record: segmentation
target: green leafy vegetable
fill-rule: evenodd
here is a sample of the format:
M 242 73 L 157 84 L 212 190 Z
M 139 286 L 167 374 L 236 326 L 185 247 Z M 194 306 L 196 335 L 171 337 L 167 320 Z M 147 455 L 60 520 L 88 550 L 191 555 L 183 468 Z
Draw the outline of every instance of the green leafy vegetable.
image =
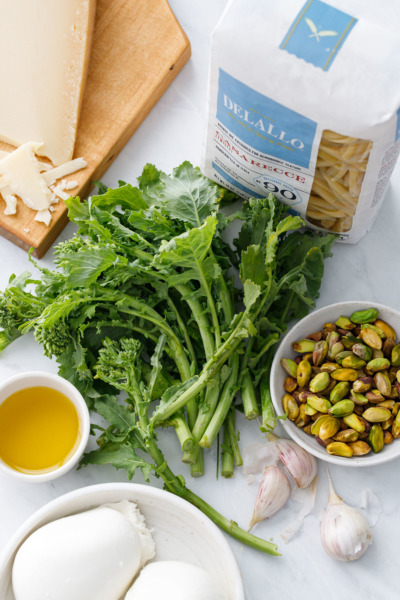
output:
M 199 507 L 226 531 L 244 543 L 275 555 L 277 546 L 253 536 L 222 516 L 189 489 L 182 478 L 172 473 L 156 439 L 160 428 L 173 427 L 193 477 L 204 474 L 203 450 L 212 446 L 222 430 L 222 474 L 232 477 L 234 465 L 241 465 L 239 434 L 235 429 L 235 411 L 240 408 L 249 419 L 261 415 L 261 430 L 269 431 L 276 425 L 269 390 L 269 371 L 275 345 L 291 320 L 304 316 L 315 303 L 334 236 L 320 236 L 301 229 L 301 218 L 287 215 L 287 209 L 273 197 L 247 200 L 229 219 L 219 207 L 237 198 L 206 178 L 186 161 L 170 176 L 147 164 L 136 187 L 122 181 L 116 190 L 98 185 L 98 194 L 81 203 L 77 197 L 68 199 L 69 218 L 78 225 L 78 234 L 55 248 L 56 271 L 38 267 L 41 280 L 31 280 L 28 272 L 14 278 L 0 297 L 0 351 L 21 335 L 32 331 L 47 356 L 56 356 L 60 374 L 69 380 L 82 392 L 90 408 L 98 413 L 108 424 L 97 437 L 98 449 L 85 455 L 80 465 L 109 464 L 124 470 L 131 479 L 139 468 L 147 481 L 151 472 L 164 480 L 165 488 Z M 240 223 L 240 230 L 231 247 L 224 236 L 233 221 Z M 238 271 L 240 282 L 234 285 L 234 271 Z

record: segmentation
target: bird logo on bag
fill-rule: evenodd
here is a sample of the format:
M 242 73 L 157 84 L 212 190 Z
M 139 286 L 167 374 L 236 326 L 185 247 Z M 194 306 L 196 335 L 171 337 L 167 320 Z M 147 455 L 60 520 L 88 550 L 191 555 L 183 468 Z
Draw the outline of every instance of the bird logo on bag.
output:
M 310 29 L 312 33 L 309 36 L 309 38 L 315 38 L 319 43 L 321 37 L 326 37 L 337 36 L 338 34 L 337 32 L 329 30 L 326 30 L 318 31 L 317 27 L 313 21 L 309 18 L 306 17 L 305 20 L 306 23 Z

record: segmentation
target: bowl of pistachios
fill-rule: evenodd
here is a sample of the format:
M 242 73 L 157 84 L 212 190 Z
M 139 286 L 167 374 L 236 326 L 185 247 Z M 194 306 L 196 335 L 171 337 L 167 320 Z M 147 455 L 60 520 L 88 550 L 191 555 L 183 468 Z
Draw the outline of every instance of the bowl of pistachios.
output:
M 333 463 L 352 467 L 371 466 L 390 461 L 400 456 L 400 312 L 384 305 L 362 301 L 348 301 L 330 305 L 314 311 L 298 322 L 281 341 L 274 358 L 271 369 L 271 395 L 275 410 L 286 433 L 301 446 L 318 458 Z

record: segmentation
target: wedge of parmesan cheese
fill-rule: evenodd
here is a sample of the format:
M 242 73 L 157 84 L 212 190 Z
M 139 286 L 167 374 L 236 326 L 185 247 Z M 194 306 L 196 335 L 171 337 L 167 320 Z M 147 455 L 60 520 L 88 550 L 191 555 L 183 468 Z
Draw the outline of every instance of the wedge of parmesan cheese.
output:
M 63 177 L 86 167 L 88 163 L 82 158 L 78 158 L 50 170 L 41 172 L 43 163 L 39 162 L 34 154 L 40 150 L 41 144 L 29 141 L 10 153 L 4 152 L 0 153 L 0 193 L 6 204 L 4 214 L 9 215 L 17 214 L 17 196 L 31 209 L 37 211 L 34 219 L 48 226 L 51 221 L 52 204 L 56 203 L 59 199 L 66 200 L 70 196 L 63 190 L 76 188 L 79 183 L 75 181 L 69 182 L 65 181 L 55 186 L 50 184 Z
M 39 211 L 48 209 L 51 203 L 51 193 L 42 176 L 34 152 L 38 150 L 39 145 L 31 142 L 21 146 L 4 158 L 0 160 L 0 170 L 1 180 L 0 187 L 3 182 L 6 187 L 7 195 L 12 194 L 20 197 L 25 204 L 30 208 Z
M 59 165 L 72 159 L 89 55 L 95 11 L 95 0 L 0 0 L 0 79 L 2 83 L 2 92 L 0 96 L 0 139 L 15 146 L 19 146 L 32 140 L 43 143 L 37 151 L 40 155 L 48 157 L 54 165 Z

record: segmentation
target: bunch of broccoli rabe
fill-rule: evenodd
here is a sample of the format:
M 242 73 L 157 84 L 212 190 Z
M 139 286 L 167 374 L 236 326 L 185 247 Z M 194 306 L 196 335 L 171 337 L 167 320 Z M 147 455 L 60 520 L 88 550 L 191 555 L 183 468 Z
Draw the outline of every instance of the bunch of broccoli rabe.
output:
M 173 475 L 156 440 L 159 427 L 174 427 L 182 450 L 182 460 L 189 465 L 193 476 L 201 476 L 204 470 L 203 453 L 221 433 L 222 474 L 231 476 L 234 464 L 242 463 L 235 423 L 235 411 L 242 410 L 248 419 L 258 418 L 263 431 L 270 431 L 275 423 L 269 391 L 269 371 L 275 345 L 290 320 L 303 317 L 315 303 L 323 274 L 325 261 L 335 236 L 315 234 L 303 229 L 300 217 L 287 215 L 287 208 L 272 197 L 251 199 L 239 205 L 239 211 L 227 216 L 220 206 L 238 199 L 230 192 L 218 186 L 185 161 L 169 176 L 147 164 L 136 188 L 121 181 L 119 187 L 111 190 L 100 184 L 98 194 L 81 203 L 78 197 L 68 199 L 69 218 L 79 227 L 77 235 L 55 247 L 56 271 L 39 267 L 40 280 L 32 279 L 28 272 L 12 279 L 0 298 L 0 349 L 31 330 L 47 356 L 56 356 L 60 374 L 80 389 L 90 408 L 106 420 L 109 427 L 93 426 L 99 431 L 98 449 L 85 455 L 81 464 L 110 464 L 126 470 L 129 478 L 140 468 L 146 480 L 151 472 L 164 479 L 165 488 L 198 506 L 221 527 L 245 543 L 274 554 L 277 547 L 246 532 L 222 516 L 187 488 L 182 477 Z M 241 229 L 231 245 L 225 239 L 230 224 Z

